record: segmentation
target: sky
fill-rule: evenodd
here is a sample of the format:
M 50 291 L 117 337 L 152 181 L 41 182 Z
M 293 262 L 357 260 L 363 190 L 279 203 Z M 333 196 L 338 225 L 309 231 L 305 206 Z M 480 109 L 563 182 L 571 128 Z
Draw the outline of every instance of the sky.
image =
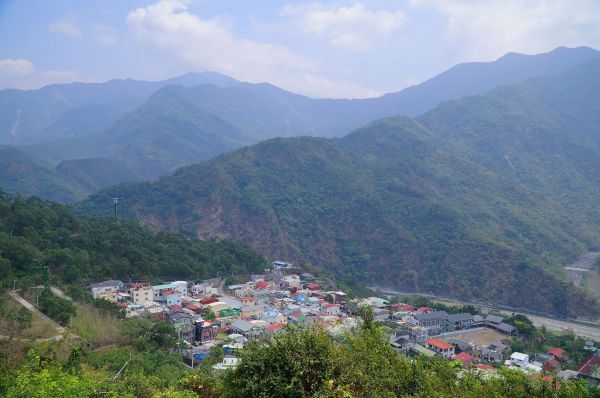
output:
M 34 89 L 48 84 L 78 81 L 92 82 L 120 78 L 160 80 L 188 72 L 216 71 L 243 81 L 271 83 L 288 90 L 313 97 L 354 98 L 370 97 L 400 90 L 428 79 L 459 63 L 477 61 L 493 61 L 508 52 L 532 54 L 549 51 L 559 46 L 587 46 L 600 49 L 600 0 L 368 0 L 362 1 L 234 0 L 0 0 L 0 88 Z

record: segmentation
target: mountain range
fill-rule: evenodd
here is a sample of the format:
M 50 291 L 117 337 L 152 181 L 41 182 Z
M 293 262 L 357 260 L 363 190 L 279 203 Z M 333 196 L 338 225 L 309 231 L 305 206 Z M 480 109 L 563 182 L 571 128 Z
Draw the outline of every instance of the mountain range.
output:
M 355 100 L 314 99 L 291 93 L 268 84 L 243 83 L 216 73 L 190 74 L 159 82 L 148 82 L 129 80 L 114 80 L 104 83 L 80 83 L 50 86 L 34 91 L 0 90 L 0 144 L 19 146 L 0 148 L 0 156 L 12 158 L 0 170 L 0 184 L 6 191 L 39 196 L 64 202 L 71 202 L 82 199 L 90 193 L 117 183 L 129 181 L 152 180 L 169 174 L 180 167 L 206 160 L 216 155 L 270 138 L 306 135 L 318 137 L 337 137 L 376 119 L 400 114 L 416 116 L 431 109 L 444 101 L 484 93 L 501 85 L 521 83 L 530 78 L 554 75 L 599 57 L 600 52 L 589 48 L 559 48 L 551 52 L 532 56 L 510 53 L 494 62 L 461 64 L 421 84 L 378 98 Z M 42 184 L 15 183 L 14 169 L 19 169 L 19 179 L 45 182 Z
M 600 59 L 571 69 L 558 76 L 531 79 L 524 84 L 499 88 L 487 94 L 444 103 L 416 119 L 393 117 L 373 122 L 344 137 L 331 139 L 306 137 L 269 140 L 177 171 L 174 175 L 152 183 L 121 185 L 99 192 L 81 205 L 83 212 L 106 213 L 112 197 L 121 197 L 124 213 L 154 227 L 180 230 L 202 238 L 228 237 L 248 242 L 269 256 L 310 262 L 338 272 L 339 277 L 371 284 L 533 308 L 564 316 L 579 315 L 583 312 L 599 314 L 600 306 L 589 295 L 568 283 L 560 267 L 571 258 L 598 244 L 600 236 L 600 216 L 595 205 L 600 198 L 600 66 Z

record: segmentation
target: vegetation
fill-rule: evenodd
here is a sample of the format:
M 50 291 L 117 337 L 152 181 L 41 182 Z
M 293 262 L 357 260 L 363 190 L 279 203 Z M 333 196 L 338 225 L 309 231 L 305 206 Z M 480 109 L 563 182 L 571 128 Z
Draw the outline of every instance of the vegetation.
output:
M 58 278 L 60 282 L 75 285 L 91 280 L 111 278 L 201 278 L 219 275 L 242 274 L 262 269 L 265 262 L 261 255 L 244 245 L 233 241 L 219 240 L 200 241 L 165 232 L 155 233 L 135 222 L 76 216 L 68 207 L 44 201 L 34 197 L 27 199 L 0 193 L 0 287 L 11 287 L 14 279 L 18 280 L 18 288 L 50 283 L 50 278 Z M 45 289 L 40 296 L 40 307 L 48 308 L 61 307 L 59 314 L 67 307 Z M 69 291 L 83 297 L 87 294 L 72 287 Z
M 411 361 L 396 354 L 384 338 L 384 330 L 374 322 L 347 335 L 341 340 L 332 338 L 320 329 L 292 328 L 268 341 L 255 341 L 248 343 L 242 351 L 240 364 L 235 370 L 214 374 L 210 365 L 222 358 L 222 352 L 216 349 L 209 359 L 192 371 L 177 363 L 176 356 L 170 355 L 162 337 L 151 348 L 143 343 L 152 333 L 136 337 L 140 330 L 157 330 L 145 320 L 124 320 L 123 329 L 129 344 L 116 349 L 90 351 L 78 345 L 64 347 L 35 345 L 16 359 L 6 355 L 0 355 L 0 395 L 11 398 L 22 397 L 141 397 L 230 398 L 237 397 L 332 397 L 498 397 L 513 398 L 528 397 L 583 398 L 600 396 L 600 390 L 587 387 L 585 381 L 557 381 L 551 378 L 533 378 L 520 372 L 502 368 L 494 375 L 488 377 L 475 370 L 462 371 L 452 363 L 439 358 L 428 359 L 419 357 Z M 0 351 L 6 354 L 6 345 Z
M 416 121 L 399 117 L 376 121 L 340 139 L 330 140 L 309 137 L 271 140 L 179 170 L 172 176 L 153 183 L 119 185 L 97 193 L 78 207 L 82 212 L 106 215 L 112 196 L 123 197 L 123 215 L 159 227 L 167 227 L 200 237 L 228 236 L 251 244 L 270 257 L 304 261 L 332 270 L 341 283 L 388 287 L 472 300 L 486 301 L 566 316 L 599 316 L 600 306 L 592 296 L 569 283 L 560 267 L 600 241 L 600 218 L 593 204 L 600 199 L 600 187 L 583 165 L 600 160 L 600 141 L 593 151 L 570 141 L 568 153 L 545 145 L 547 135 L 562 140 L 574 116 L 563 119 L 553 104 L 544 103 L 537 86 L 508 88 L 479 98 L 462 100 L 441 106 Z M 597 69 L 589 68 L 576 83 L 567 75 L 553 96 L 581 101 L 581 82 L 597 80 Z M 507 143 L 501 151 L 518 150 L 513 156 L 526 164 L 523 173 L 515 173 L 494 144 L 497 139 Z M 591 91 L 577 118 L 593 124 L 594 113 L 588 107 L 596 101 L 597 91 Z M 577 182 L 577 194 L 564 192 L 564 181 Z M 526 149 L 533 141 L 541 154 L 532 154 Z M 493 150 L 495 162 L 486 153 Z

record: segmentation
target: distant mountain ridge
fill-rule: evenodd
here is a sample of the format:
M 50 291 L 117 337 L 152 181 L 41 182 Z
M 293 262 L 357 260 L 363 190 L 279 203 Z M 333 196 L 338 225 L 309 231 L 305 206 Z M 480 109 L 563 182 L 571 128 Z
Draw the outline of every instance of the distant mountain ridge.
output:
M 600 314 L 599 303 L 568 282 L 560 266 L 587 249 L 597 248 L 600 243 L 600 216 L 596 205 L 600 199 L 600 59 L 573 68 L 557 76 L 531 79 L 524 84 L 499 88 L 487 94 L 443 103 L 415 120 L 397 117 L 372 122 L 344 137 L 331 139 L 305 137 L 269 140 L 183 169 L 154 183 L 126 184 L 102 190 L 80 205 L 81 211 L 102 215 L 110 210 L 111 197 L 121 197 L 122 213 L 155 227 L 184 231 L 200 237 L 228 237 L 243 240 L 270 256 L 306 261 L 337 271 L 339 277 L 378 285 L 500 303 L 567 316 Z
M 72 137 L 104 129 L 121 117 L 141 106 L 154 91 L 169 85 L 195 86 L 202 84 L 213 84 L 221 86 L 233 85 L 239 83 L 232 78 L 213 72 L 191 73 L 161 81 L 142 81 L 130 79 L 115 79 L 102 83 L 74 83 L 49 85 L 37 90 L 24 90 L 10 89 L 0 90 L 0 145 L 25 145 Z
M 445 100 L 483 93 L 504 84 L 521 83 L 529 78 L 552 75 L 600 56 L 599 52 L 589 48 L 562 48 L 535 56 L 508 54 L 495 62 L 461 64 L 425 82 L 402 91 L 377 98 L 356 100 L 313 99 L 285 91 L 269 84 L 241 83 L 222 75 L 212 73 L 190 74 L 162 82 L 111 81 L 103 84 L 56 85 L 29 92 L 17 92 L 17 96 L 31 99 L 9 102 L 11 90 L 0 91 L 0 143 L 11 125 L 8 121 L 20 115 L 19 130 L 40 133 L 34 139 L 23 133 L 17 134 L 19 144 L 27 139 L 45 142 L 19 147 L 38 163 L 48 165 L 48 173 L 67 179 L 57 185 L 78 185 L 83 195 L 122 181 L 152 180 L 169 174 L 179 167 L 199 162 L 228 151 L 274 137 L 310 136 L 331 137 L 342 136 L 350 131 L 378 118 L 402 114 L 415 116 L 432 108 Z M 32 185 L 29 191 L 18 191 L 13 183 L 2 186 L 7 191 L 34 194 L 55 199 L 47 193 L 59 189 Z M 49 112 L 40 112 L 40 119 L 26 119 L 32 112 L 23 110 L 43 106 Z M 13 180 L 2 177 L 7 171 L 0 169 L 0 183 Z M 63 112 L 58 119 L 44 127 L 43 123 Z M 88 167 L 101 161 L 108 167 Z M 81 199 L 79 194 L 64 200 L 73 201 Z M 24 128 L 37 122 L 38 128 Z

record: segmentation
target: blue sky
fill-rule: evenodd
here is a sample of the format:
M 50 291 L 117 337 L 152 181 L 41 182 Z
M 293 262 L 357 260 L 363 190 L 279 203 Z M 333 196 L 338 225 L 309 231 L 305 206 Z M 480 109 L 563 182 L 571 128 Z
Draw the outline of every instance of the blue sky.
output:
M 66 1 L 0 0 L 0 88 L 36 88 L 49 83 L 79 81 L 103 81 L 111 78 L 162 79 L 186 72 L 212 70 L 246 81 L 257 82 L 267 81 L 286 89 L 315 97 L 367 97 L 398 90 L 427 79 L 460 62 L 493 60 L 510 51 L 529 53 L 545 52 L 561 45 L 600 47 L 600 0 L 545 0 L 541 1 L 491 0 L 401 0 L 329 1 L 203 0 L 189 1 L 167 0 L 106 0 Z

